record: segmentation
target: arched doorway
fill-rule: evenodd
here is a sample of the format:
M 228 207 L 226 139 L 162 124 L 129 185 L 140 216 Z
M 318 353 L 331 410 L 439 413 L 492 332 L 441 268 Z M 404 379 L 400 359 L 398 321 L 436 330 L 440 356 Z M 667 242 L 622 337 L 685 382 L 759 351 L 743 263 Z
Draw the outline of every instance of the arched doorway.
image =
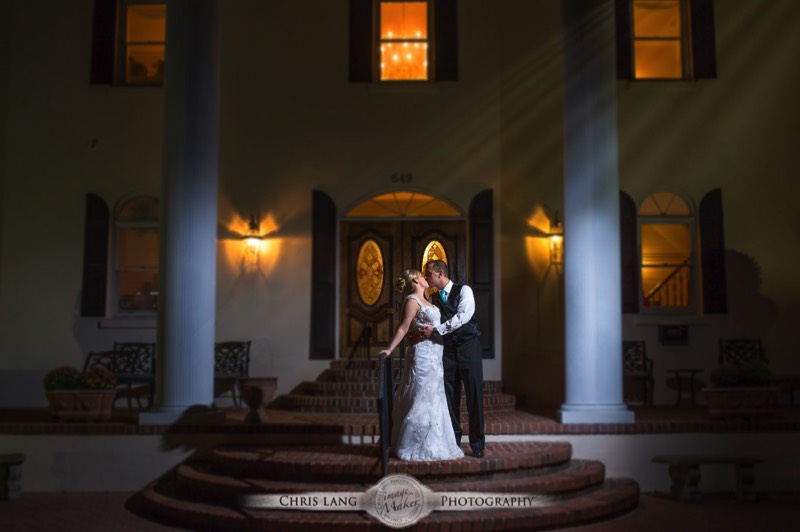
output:
M 493 193 L 490 188 L 477 193 L 470 203 L 468 215 L 446 202 L 424 194 L 408 192 L 395 192 L 374 197 L 360 203 L 340 217 L 332 197 L 316 189 L 312 194 L 312 238 L 310 358 L 321 360 L 347 357 L 358 352 L 359 346 L 366 355 L 377 353 L 376 347 L 387 344 L 396 322 L 395 305 L 399 299 L 392 291 L 392 281 L 407 267 L 421 268 L 425 257 L 445 255 L 451 267 L 451 277 L 472 287 L 476 304 L 476 318 L 480 331 L 484 359 L 494 358 L 494 265 Z M 359 255 L 361 259 L 361 275 L 371 276 L 372 284 L 358 285 Z
M 340 227 L 341 262 L 340 267 L 340 357 L 373 356 L 381 346 L 388 344 L 397 326 L 398 312 L 403 297 L 393 291 L 394 280 L 407 268 L 422 270 L 426 261 L 436 258 L 445 260 L 450 268 L 452 278 L 457 282 L 467 282 L 467 219 L 459 209 L 442 200 L 426 194 L 408 191 L 399 191 L 376 196 L 360 203 L 346 212 Z

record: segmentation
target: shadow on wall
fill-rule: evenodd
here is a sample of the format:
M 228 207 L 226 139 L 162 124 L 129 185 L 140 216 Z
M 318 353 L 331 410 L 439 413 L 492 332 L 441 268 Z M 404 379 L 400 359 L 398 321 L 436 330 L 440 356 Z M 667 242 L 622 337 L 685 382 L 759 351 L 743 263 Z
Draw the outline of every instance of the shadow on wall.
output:
M 761 294 L 763 279 L 760 266 L 754 258 L 742 252 L 727 249 L 726 256 L 726 262 L 728 289 L 728 319 L 724 328 L 723 335 L 728 338 L 760 338 L 765 341 L 777 315 L 777 307 L 774 302 Z

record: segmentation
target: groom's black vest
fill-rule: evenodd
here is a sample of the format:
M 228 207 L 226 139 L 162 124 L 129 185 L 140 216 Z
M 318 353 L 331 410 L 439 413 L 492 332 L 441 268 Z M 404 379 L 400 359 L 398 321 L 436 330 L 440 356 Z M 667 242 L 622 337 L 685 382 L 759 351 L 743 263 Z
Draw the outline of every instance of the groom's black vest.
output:
M 463 285 L 453 283 L 452 289 L 449 293 L 447 302 L 442 301 L 438 294 L 431 298 L 433 303 L 439 308 L 441 315 L 441 322 L 444 323 L 457 314 L 458 306 L 460 300 L 461 290 Z M 444 336 L 445 341 L 451 340 L 454 345 L 459 346 L 474 338 L 480 336 L 480 332 L 477 326 L 474 313 L 469 321 L 451 333 Z

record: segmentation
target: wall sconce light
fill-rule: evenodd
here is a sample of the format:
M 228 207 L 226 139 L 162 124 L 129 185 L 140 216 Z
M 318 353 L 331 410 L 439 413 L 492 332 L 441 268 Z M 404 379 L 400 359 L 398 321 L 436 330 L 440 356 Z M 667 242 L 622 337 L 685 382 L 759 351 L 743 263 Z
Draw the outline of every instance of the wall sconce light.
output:
M 548 233 L 548 237 L 550 252 L 550 264 L 559 265 L 563 264 L 563 229 L 559 221 L 558 214 L 558 210 L 556 212 Z
M 259 226 L 255 219 L 255 215 L 251 214 L 246 233 L 242 236 L 244 249 L 245 260 L 247 264 L 254 265 L 258 263 L 261 240 L 263 238 L 259 231 Z

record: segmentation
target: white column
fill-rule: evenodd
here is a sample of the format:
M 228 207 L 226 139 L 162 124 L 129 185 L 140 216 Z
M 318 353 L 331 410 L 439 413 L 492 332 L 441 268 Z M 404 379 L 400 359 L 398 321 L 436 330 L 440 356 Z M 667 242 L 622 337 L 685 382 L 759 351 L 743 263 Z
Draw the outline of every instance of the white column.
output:
M 177 420 L 191 407 L 199 405 L 207 407 L 213 403 L 213 379 L 215 319 L 217 204 L 219 104 L 218 0 L 168 0 L 164 91 L 165 95 L 160 257 L 160 285 L 157 352 L 157 388 L 154 410 L 140 415 L 140 423 L 166 424 Z
M 564 243 L 566 382 L 566 400 L 559 412 L 561 423 L 631 423 L 635 418 L 622 401 L 622 382 L 619 200 L 616 91 L 615 26 L 613 0 L 563 0 L 564 54 Z

